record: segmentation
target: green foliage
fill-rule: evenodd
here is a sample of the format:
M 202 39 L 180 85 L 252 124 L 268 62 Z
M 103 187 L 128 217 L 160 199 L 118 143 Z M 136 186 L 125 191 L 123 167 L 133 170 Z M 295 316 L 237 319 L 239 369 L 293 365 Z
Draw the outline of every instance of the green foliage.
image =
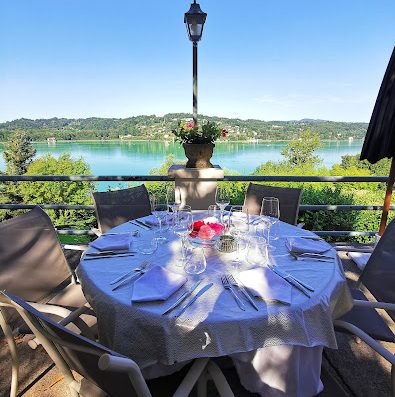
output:
M 91 199 L 89 194 L 93 187 L 92 182 L 76 182 L 21 182 L 19 189 L 25 203 L 36 204 L 62 204 L 66 203 L 72 205 L 86 205 L 91 204 Z M 32 162 L 29 166 L 26 175 L 91 175 L 90 170 L 88 165 L 81 159 L 73 160 L 69 154 L 62 154 L 58 159 L 54 158 L 50 153 Z M 83 210 L 48 210 L 46 211 L 51 218 L 54 224 L 58 226 L 62 225 L 73 226 L 80 228 L 93 225 L 95 221 L 93 214 Z
M 6 163 L 6 173 L 9 175 L 21 175 L 25 173 L 29 164 L 31 163 L 34 156 L 35 156 L 36 152 L 32 145 L 29 141 L 27 135 L 23 132 L 18 131 L 12 136 L 6 144 L 3 154 L 4 159 Z
M 168 139 L 169 131 L 177 127 L 177 121 L 181 120 L 187 123 L 192 121 L 191 115 L 183 113 L 173 113 L 158 117 L 154 115 L 129 117 L 124 119 L 106 118 L 69 119 L 62 118 L 40 119 L 35 120 L 21 119 L 0 124 L 0 140 L 4 140 L 18 130 L 23 130 L 28 134 L 29 138 L 36 141 L 45 140 L 49 137 L 54 137 L 59 140 L 70 140 L 74 139 L 81 140 L 117 139 L 121 136 L 127 136 L 131 139 L 149 140 L 156 139 Z M 320 139 L 332 140 L 347 139 L 351 136 L 355 139 L 362 139 L 366 133 L 367 123 L 355 123 L 335 122 L 319 120 L 279 121 L 245 120 L 220 117 L 210 117 L 199 114 L 199 121 L 202 125 L 208 122 L 213 122 L 229 131 L 230 135 L 226 139 L 232 141 L 255 139 L 266 140 L 282 140 L 286 141 L 297 138 L 301 130 L 309 129 L 320 135 Z
M 319 134 L 308 129 L 301 132 L 296 139 L 289 141 L 286 147 L 282 150 L 281 154 L 286 158 L 286 161 L 289 165 L 299 167 L 313 167 L 322 161 L 318 156 L 315 156 L 313 152 L 321 146 L 321 142 Z

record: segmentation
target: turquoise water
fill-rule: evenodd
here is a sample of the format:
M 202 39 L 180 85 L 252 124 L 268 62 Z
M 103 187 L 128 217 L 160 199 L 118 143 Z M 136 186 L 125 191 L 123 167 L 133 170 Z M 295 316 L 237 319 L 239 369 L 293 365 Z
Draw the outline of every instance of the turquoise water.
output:
M 183 149 L 178 143 L 117 141 L 106 142 L 97 141 L 93 142 L 59 142 L 53 145 L 49 145 L 45 143 L 38 143 L 33 145 L 37 150 L 37 157 L 49 152 L 56 157 L 65 152 L 71 153 L 73 158 L 82 157 L 90 166 L 93 175 L 145 175 L 154 167 L 160 166 L 168 154 L 174 154 L 177 160 L 185 160 Z M 252 172 L 261 164 L 267 161 L 277 161 L 282 159 L 281 152 L 287 142 L 267 142 L 265 143 L 217 143 L 215 149 L 212 163 L 231 170 L 235 170 L 241 174 L 248 174 Z M 362 140 L 352 142 L 340 141 L 323 142 L 323 147 L 316 152 L 323 160 L 322 164 L 329 167 L 341 161 L 341 156 L 348 154 L 357 154 L 361 152 Z M 4 159 L 0 155 L 0 171 L 5 169 Z M 3 150 L 3 145 L 0 144 L 0 154 Z

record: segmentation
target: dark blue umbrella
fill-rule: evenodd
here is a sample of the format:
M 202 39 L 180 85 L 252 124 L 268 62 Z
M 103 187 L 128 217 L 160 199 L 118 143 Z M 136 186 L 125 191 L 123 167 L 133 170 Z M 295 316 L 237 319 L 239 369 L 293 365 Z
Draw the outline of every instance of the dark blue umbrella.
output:
M 393 51 L 386 70 L 376 101 L 372 114 L 365 138 L 360 158 L 360 160 L 367 160 L 373 164 L 384 158 L 392 158 L 390 173 L 387 182 L 387 188 L 382 215 L 381 220 L 379 234 L 382 235 L 386 226 L 391 200 L 393 187 L 395 179 L 395 80 L 395 46 Z

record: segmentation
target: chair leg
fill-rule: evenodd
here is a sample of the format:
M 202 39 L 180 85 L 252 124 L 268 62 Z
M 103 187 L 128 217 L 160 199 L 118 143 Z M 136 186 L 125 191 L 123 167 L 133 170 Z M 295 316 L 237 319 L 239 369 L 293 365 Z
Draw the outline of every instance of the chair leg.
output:
M 218 366 L 218 365 L 211 361 L 210 361 L 207 366 L 208 373 L 209 373 L 212 378 L 217 389 L 221 397 L 235 397 L 225 377 L 222 372 Z
M 189 395 L 193 388 L 196 383 L 200 377 L 204 372 L 206 367 L 209 360 L 208 358 L 199 358 L 201 359 L 196 359 L 183 380 L 173 395 L 173 397 L 185 397 Z
M 207 374 L 206 372 L 202 374 L 198 381 L 197 386 L 197 397 L 207 397 Z
M 15 341 L 10 328 L 6 321 L 1 308 L 0 309 L 0 325 L 7 340 L 11 356 L 12 370 L 11 386 L 10 397 L 16 397 L 17 395 L 18 386 L 19 366 L 19 358 Z

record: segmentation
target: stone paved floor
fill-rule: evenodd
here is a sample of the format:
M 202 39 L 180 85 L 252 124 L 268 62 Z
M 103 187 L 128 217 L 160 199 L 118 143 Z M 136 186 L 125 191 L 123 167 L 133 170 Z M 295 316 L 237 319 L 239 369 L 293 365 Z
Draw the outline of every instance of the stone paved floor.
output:
M 326 349 L 324 353 L 323 366 L 324 370 L 337 380 L 346 392 L 346 395 L 354 397 L 385 397 L 390 396 L 390 365 L 363 343 L 357 343 L 354 337 L 338 333 L 339 350 Z M 21 375 L 19 395 L 27 397 L 65 397 L 69 395 L 66 383 L 41 347 L 33 351 L 23 343 L 17 345 L 21 358 Z M 0 396 L 7 396 L 9 392 L 10 371 L 9 356 L 6 345 L 3 340 L 0 344 Z M 246 392 L 237 381 L 235 373 L 229 368 L 225 373 L 237 397 L 256 396 Z M 341 254 L 348 280 L 352 285 L 357 278 L 359 273 L 356 267 Z M 324 395 L 329 397 L 338 397 L 337 393 L 327 389 Z M 385 346 L 395 353 L 395 344 L 384 343 Z M 213 397 L 217 395 L 212 389 L 208 396 Z

